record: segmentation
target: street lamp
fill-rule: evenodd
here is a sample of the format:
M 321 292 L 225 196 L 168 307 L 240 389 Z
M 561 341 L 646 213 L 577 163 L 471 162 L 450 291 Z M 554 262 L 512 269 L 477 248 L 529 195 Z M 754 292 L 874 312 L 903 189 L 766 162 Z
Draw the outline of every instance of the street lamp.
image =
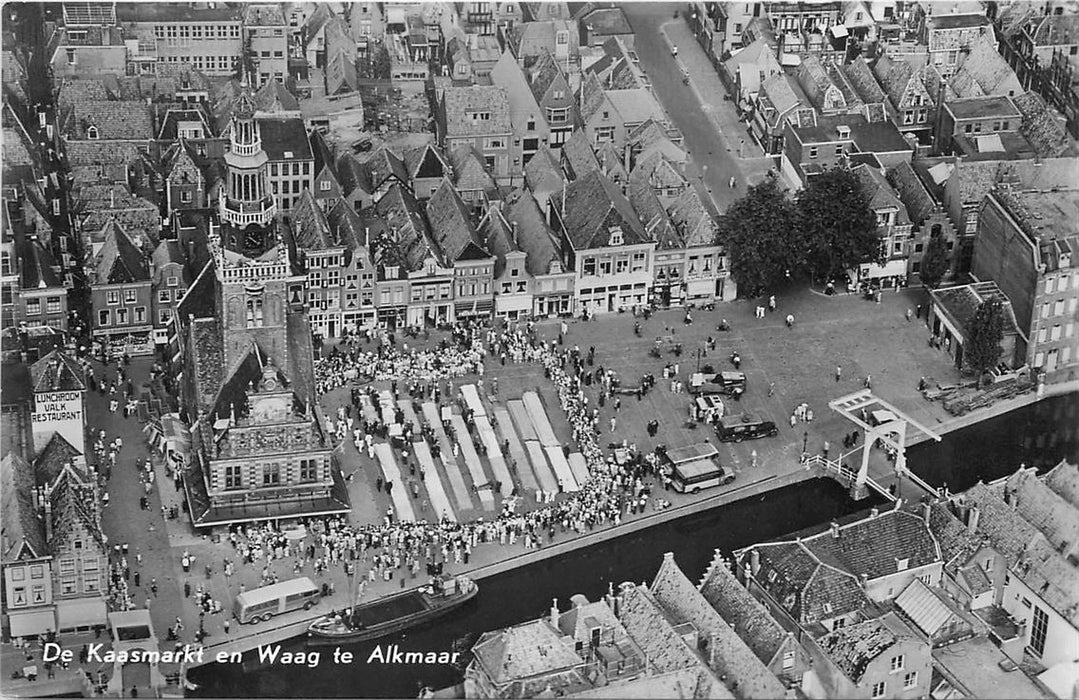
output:
M 803 437 L 803 448 L 802 452 L 805 453 L 807 449 L 808 435 L 808 431 L 805 431 Z
M 700 370 L 701 359 L 704 352 L 704 348 L 698 348 L 696 352 L 697 361 L 696 366 L 696 370 L 698 374 Z

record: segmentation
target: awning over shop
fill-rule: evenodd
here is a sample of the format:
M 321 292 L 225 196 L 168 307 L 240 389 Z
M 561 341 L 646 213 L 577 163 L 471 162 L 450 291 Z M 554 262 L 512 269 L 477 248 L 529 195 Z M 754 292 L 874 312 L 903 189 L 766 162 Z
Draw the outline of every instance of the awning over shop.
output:
M 103 625 L 107 623 L 107 610 L 105 600 L 101 598 L 85 598 L 66 601 L 58 601 L 57 606 L 57 623 L 60 631 L 80 627 L 89 627 L 97 625 Z
M 711 295 L 715 288 L 713 279 L 706 279 L 702 280 L 692 280 L 687 282 L 687 295 L 691 297 Z
M 906 259 L 899 259 L 895 260 L 891 260 L 882 265 L 875 263 L 868 263 L 860 265 L 859 274 L 859 279 L 874 279 L 906 275 L 907 263 Z
M 10 627 L 10 633 L 12 637 L 24 637 L 36 635 L 42 635 L 48 632 L 57 630 L 56 613 L 53 607 L 47 608 L 38 608 L 27 610 L 9 610 L 8 615 Z

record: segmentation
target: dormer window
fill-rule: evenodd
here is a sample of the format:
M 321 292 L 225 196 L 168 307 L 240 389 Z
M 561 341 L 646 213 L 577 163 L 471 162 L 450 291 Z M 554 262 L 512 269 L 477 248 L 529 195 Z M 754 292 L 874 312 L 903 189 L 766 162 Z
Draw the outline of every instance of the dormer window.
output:
M 609 229 L 609 245 L 614 246 L 619 246 L 624 244 L 622 229 L 617 227 Z
M 909 558 L 896 558 L 897 566 L 897 571 L 903 571 L 907 569 L 909 565 Z
M 87 129 L 87 138 L 91 140 L 99 140 L 99 132 L 96 126 L 91 125 Z

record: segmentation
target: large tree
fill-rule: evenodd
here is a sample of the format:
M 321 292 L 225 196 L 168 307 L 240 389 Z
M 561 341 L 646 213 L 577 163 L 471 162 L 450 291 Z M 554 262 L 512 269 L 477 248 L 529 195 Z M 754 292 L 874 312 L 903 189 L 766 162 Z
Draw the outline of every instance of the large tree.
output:
M 796 246 L 797 240 L 797 220 L 795 205 L 778 186 L 774 179 L 769 179 L 748 189 L 747 194 L 735 202 L 727 212 L 719 218 L 718 242 L 727 248 L 732 273 L 741 291 L 752 297 L 783 282 L 787 274 L 800 267 Z
M 931 236 L 919 269 L 919 275 L 923 284 L 931 288 L 938 286 L 949 268 L 950 262 L 947 249 L 942 235 Z
M 996 365 L 1003 351 L 1001 344 L 1003 338 L 1004 312 L 1001 300 L 995 296 L 982 302 L 978 307 L 967 328 L 967 340 L 964 350 L 965 363 L 979 378 L 988 370 Z
M 812 177 L 796 199 L 801 233 L 801 241 L 809 271 L 814 279 L 833 279 L 864 262 L 872 261 L 880 262 L 880 237 L 876 216 L 870 207 L 870 202 L 857 176 L 847 169 L 837 167 Z

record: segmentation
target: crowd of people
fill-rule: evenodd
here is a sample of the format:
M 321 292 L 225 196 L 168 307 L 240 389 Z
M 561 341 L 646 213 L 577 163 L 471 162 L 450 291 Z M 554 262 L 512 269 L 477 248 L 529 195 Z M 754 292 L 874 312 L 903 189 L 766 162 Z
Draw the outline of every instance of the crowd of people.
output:
M 507 499 L 498 517 L 459 523 L 448 519 L 411 522 L 388 518 L 377 524 L 357 525 L 340 516 L 306 519 L 302 534 L 285 532 L 272 523 L 237 525 L 230 530 L 229 540 L 246 567 L 263 567 L 263 585 L 274 561 L 286 560 L 294 575 L 321 574 L 332 568 L 356 577 L 357 597 L 362 597 L 364 588 L 377 581 L 389 582 L 417 577 L 422 569 L 428 574 L 441 571 L 445 564 L 467 564 L 477 547 L 488 544 L 515 545 L 520 541 L 527 550 L 547 546 L 562 533 L 581 533 L 610 524 L 618 524 L 629 515 L 645 512 L 651 497 L 651 478 L 659 474 L 658 460 L 637 450 L 636 445 L 622 444 L 629 457 L 620 464 L 600 446 L 597 403 L 586 394 L 585 387 L 594 384 L 601 395 L 609 397 L 614 374 L 595 365 L 595 352 L 540 339 L 532 322 L 498 330 L 472 323 L 455 329 L 452 341 L 444 341 L 434 350 L 397 350 L 383 346 L 369 352 L 355 347 L 332 351 L 316 362 L 316 377 L 323 392 L 347 385 L 359 375 L 391 382 L 405 384 L 410 396 L 442 396 L 442 380 L 473 373 L 481 374 L 485 356 L 503 363 L 538 363 L 557 389 L 561 407 L 572 429 L 574 441 L 587 462 L 590 477 L 579 490 L 527 511 L 514 507 L 519 499 Z M 351 427 L 362 424 L 350 410 L 337 414 L 338 421 Z M 358 443 L 368 444 L 370 433 L 354 437 Z M 655 502 L 653 508 L 667 507 L 668 502 Z M 434 440 L 425 429 L 420 439 Z

